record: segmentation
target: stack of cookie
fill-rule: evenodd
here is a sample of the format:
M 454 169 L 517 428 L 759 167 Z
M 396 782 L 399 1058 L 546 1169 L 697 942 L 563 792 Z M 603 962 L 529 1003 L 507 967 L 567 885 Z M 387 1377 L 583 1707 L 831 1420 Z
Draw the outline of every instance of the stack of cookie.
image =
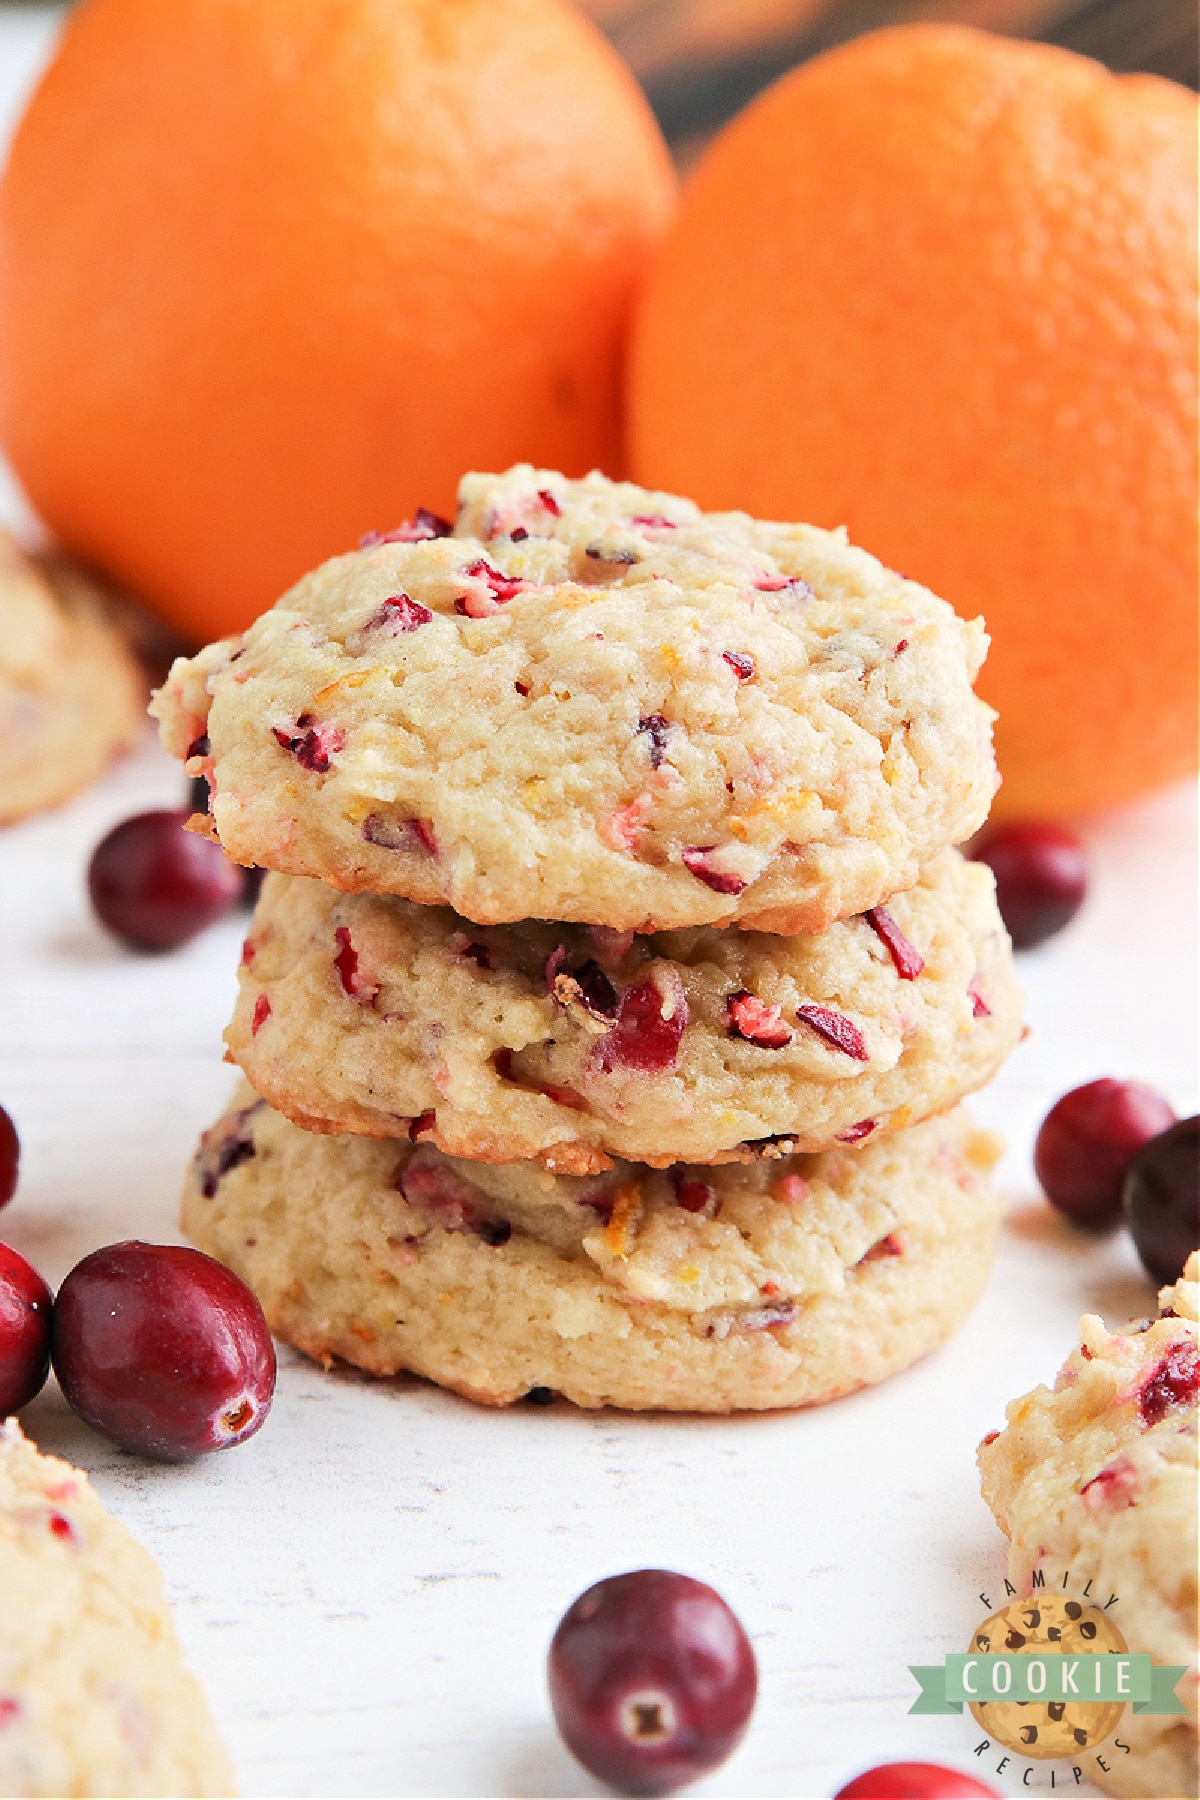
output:
M 235 859 L 270 869 L 245 947 L 229 1051 L 250 1082 L 203 1141 L 184 1195 L 185 1228 L 253 1285 L 276 1332 L 319 1359 L 341 1357 L 380 1375 L 407 1368 L 491 1404 L 548 1389 L 582 1404 L 725 1411 L 821 1401 L 902 1368 L 954 1330 L 986 1279 L 998 1216 L 985 1176 L 995 1151 L 956 1106 L 993 1075 L 1019 1035 L 1019 999 L 989 871 L 952 849 L 983 823 L 995 785 L 988 712 L 971 689 L 987 643 L 982 627 L 829 531 L 701 512 L 689 501 L 592 476 L 579 481 L 526 467 L 464 479 L 455 526 L 428 513 L 313 572 L 243 635 L 177 664 L 155 704 L 167 746 L 211 786 L 206 828 Z

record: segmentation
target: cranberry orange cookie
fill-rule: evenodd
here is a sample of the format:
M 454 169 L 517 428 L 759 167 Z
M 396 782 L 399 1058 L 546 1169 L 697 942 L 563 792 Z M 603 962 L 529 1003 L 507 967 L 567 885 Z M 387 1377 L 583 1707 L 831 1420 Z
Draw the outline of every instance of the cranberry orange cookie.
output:
M 0 1794 L 19 1796 L 219 1796 L 233 1793 L 231 1771 L 200 1688 L 185 1668 L 155 1566 L 143 1548 L 102 1508 L 85 1475 L 64 1462 L 37 1453 L 11 1418 L 0 1432 Z
M 244 634 L 176 664 L 154 704 L 167 748 L 211 781 L 210 829 L 235 860 L 455 910 L 482 924 L 548 918 L 643 930 L 735 923 L 782 934 L 818 930 L 914 884 L 920 864 L 982 823 L 995 785 L 988 710 L 971 690 L 987 644 L 982 627 L 831 532 L 700 512 L 691 502 L 591 475 L 579 482 L 522 466 L 503 476 L 467 476 L 456 527 L 428 515 L 309 574 Z
M 1090 1779 L 1114 1794 L 1174 1800 L 1197 1791 L 1197 1389 L 1198 1383 L 1197 1310 L 1200 1255 L 1191 1256 L 1182 1281 L 1161 1291 L 1159 1319 L 1110 1334 L 1095 1315 L 1082 1319 L 1080 1348 L 1067 1359 L 1051 1391 L 1042 1386 L 1007 1407 L 1008 1428 L 984 1441 L 979 1453 L 984 1496 L 1011 1543 L 1008 1574 L 1022 1596 L 1030 1592 L 1034 1570 L 1042 1570 L 1049 1589 L 1069 1570 L 1073 1592 L 1090 1582 L 1102 1605 L 1116 1593 L 1112 1615 L 1133 1653 L 1151 1654 L 1156 1663 L 1188 1667 L 1177 1689 L 1188 1718 L 1126 1714 L 1117 1736 L 1131 1748 L 1105 1756 L 1107 1771 L 1090 1764 Z
M 53 557 L 27 557 L 8 533 L 0 530 L 0 825 L 61 802 L 90 783 L 118 751 L 134 745 L 143 730 L 147 683 L 123 633 L 96 590 L 81 574 Z
M 450 912 L 393 898 L 340 894 L 318 882 L 275 875 L 266 882 L 244 951 L 238 1003 L 227 1039 L 233 1058 L 269 1103 L 308 1129 L 420 1138 L 453 1155 L 502 1163 L 532 1157 L 565 1174 L 604 1170 L 616 1156 L 653 1164 L 741 1160 L 858 1142 L 947 1109 L 992 1077 L 1020 1035 L 1020 998 L 988 868 L 948 850 L 925 867 L 917 886 L 864 916 L 839 922 L 820 934 L 790 938 L 705 927 L 648 936 L 542 923 L 477 928 Z
M 257 1292 L 272 1329 L 320 1361 L 340 1357 L 381 1376 L 406 1368 L 488 1404 L 508 1404 L 535 1388 L 551 1388 L 579 1404 L 713 1412 L 778 1408 L 827 1400 L 903 1369 L 949 1335 L 974 1303 L 990 1266 L 999 1212 L 984 1177 L 996 1150 L 959 1112 L 859 1149 L 714 1169 L 683 1165 L 659 1172 L 627 1162 L 591 1179 L 551 1174 L 536 1163 L 492 1165 L 451 1160 L 430 1146 L 307 1134 L 245 1090 L 202 1142 L 184 1194 L 183 1225 L 202 1248 L 228 1262 Z

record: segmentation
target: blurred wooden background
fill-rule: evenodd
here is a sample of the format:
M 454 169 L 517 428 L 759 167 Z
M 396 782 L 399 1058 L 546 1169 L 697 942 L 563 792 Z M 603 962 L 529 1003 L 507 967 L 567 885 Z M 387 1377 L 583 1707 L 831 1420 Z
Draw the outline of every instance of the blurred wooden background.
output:
M 761 88 L 795 63 L 863 31 L 906 19 L 953 19 L 1009 34 L 1044 39 L 1097 58 L 1118 71 L 1145 70 L 1197 87 L 1198 38 L 1196 0 L 919 0 L 580 0 L 636 71 L 681 162 L 688 162 L 705 140 Z

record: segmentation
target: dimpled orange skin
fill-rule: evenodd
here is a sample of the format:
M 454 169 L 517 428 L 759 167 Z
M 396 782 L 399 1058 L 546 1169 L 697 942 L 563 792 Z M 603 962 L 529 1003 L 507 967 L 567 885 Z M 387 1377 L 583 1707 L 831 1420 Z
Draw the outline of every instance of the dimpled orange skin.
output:
M 421 504 L 452 513 L 459 475 L 523 458 L 576 473 L 619 463 L 619 374 L 633 293 L 674 206 L 674 176 L 664 144 L 634 80 L 594 28 L 562 0 L 82 0 L 18 134 L 0 193 L 0 435 L 37 509 L 67 544 L 125 581 L 194 640 L 244 627 L 300 574 L 373 528 L 391 528 Z
M 1196 100 L 1183 88 L 1150 76 L 1113 77 L 1095 63 L 1049 46 L 1015 43 L 959 27 L 913 24 L 864 37 L 795 70 L 748 108 L 714 144 L 694 175 L 643 300 L 631 362 L 630 413 L 633 477 L 688 493 L 703 505 L 849 527 L 851 538 L 951 600 L 963 615 L 984 614 L 993 642 L 979 690 L 999 711 L 1000 813 L 1060 817 L 1124 800 L 1196 768 Z

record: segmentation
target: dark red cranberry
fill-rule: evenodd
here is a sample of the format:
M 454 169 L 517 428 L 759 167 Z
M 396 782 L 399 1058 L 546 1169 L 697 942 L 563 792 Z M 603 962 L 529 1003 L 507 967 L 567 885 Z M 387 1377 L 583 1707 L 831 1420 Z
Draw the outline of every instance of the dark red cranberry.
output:
M 1100 1230 L 1115 1226 L 1120 1220 L 1124 1179 L 1136 1151 L 1175 1122 L 1175 1111 L 1161 1095 L 1140 1083 L 1103 1078 L 1067 1092 L 1047 1113 L 1035 1141 L 1034 1168 L 1050 1203 L 1077 1223 Z
M 97 1250 L 77 1264 L 60 1287 L 53 1311 L 52 1350 L 55 1372 L 68 1402 L 89 1425 L 125 1449 L 165 1461 L 181 1460 L 239 1443 L 257 1431 L 267 1416 L 275 1385 L 276 1361 L 270 1334 L 257 1299 L 239 1278 L 221 1264 L 192 1248 L 128 1241 Z
M 641 1570 L 602 1580 L 577 1598 L 559 1624 L 550 1647 L 548 1669 L 550 1696 L 558 1729 L 571 1752 L 594 1775 L 625 1794 L 664 1795 L 724 1763 L 744 1735 L 757 1695 L 757 1671 L 753 1650 L 737 1618 L 716 1592 L 692 1578 L 661 1570 Z
M 12 1119 L 6 1110 L 0 1106 L 0 1207 L 6 1206 L 12 1198 L 17 1185 L 20 1150 L 19 1137 Z
M 1139 1393 L 1139 1408 L 1144 1425 L 1151 1426 L 1159 1422 L 1169 1411 L 1194 1404 L 1200 1384 L 1200 1352 L 1189 1338 L 1174 1344 L 1145 1382 Z
M 336 727 L 327 723 L 316 723 L 309 713 L 301 713 L 292 727 L 274 727 L 272 734 L 281 747 L 291 752 L 303 769 L 320 774 L 328 772 L 333 758 L 344 746 L 344 734 Z
M 682 991 L 677 995 L 669 1017 L 664 1016 L 664 994 L 653 981 L 626 989 L 621 997 L 615 1028 L 598 1041 L 596 1053 L 600 1067 L 606 1071 L 621 1067 L 654 1073 L 675 1065 L 682 1036 L 688 1022 L 688 1006 Z
M 851 1019 L 834 1010 L 812 1003 L 804 1003 L 797 1007 L 797 1015 L 828 1043 L 858 1061 L 869 1062 L 869 1051 L 861 1032 Z
M 240 904 L 244 889 L 244 872 L 228 860 L 218 844 L 183 828 L 189 812 L 161 810 L 136 815 L 120 824 L 101 841 L 90 860 L 87 881 L 91 902 L 99 918 L 124 944 L 143 951 L 165 951 L 183 945 Z
M 0 1418 L 19 1410 L 40 1391 L 49 1371 L 52 1295 L 42 1277 L 18 1252 L 0 1242 Z
M 638 719 L 637 733 L 646 735 L 648 739 L 649 761 L 653 770 L 659 768 L 666 756 L 671 726 L 665 717 L 657 712 Z
M 685 848 L 681 850 L 681 860 L 691 874 L 717 893 L 734 896 L 738 895 L 748 886 L 745 878 L 732 872 L 720 869 L 711 860 L 713 853 L 718 847 L 711 845 Z
M 1086 851 L 1077 837 L 1066 829 L 1049 823 L 1015 822 L 990 829 L 970 853 L 974 859 L 984 861 L 995 874 L 999 909 L 1016 950 L 1034 947 L 1061 930 L 1077 913 L 1087 893 L 1089 873 Z
M 1180 1278 L 1189 1255 L 1200 1247 L 1200 1118 L 1195 1116 L 1179 1121 L 1143 1146 L 1130 1163 L 1125 1181 L 1123 1203 L 1125 1217 L 1139 1255 L 1148 1272 L 1159 1284 L 1172 1284 Z
M 863 916 L 887 949 L 900 978 L 906 980 L 915 980 L 925 967 L 924 959 L 900 928 L 894 917 L 885 906 L 875 906 Z
M 999 1800 L 997 1790 L 978 1781 L 972 1776 L 942 1766 L 925 1763 L 895 1763 L 879 1766 L 857 1777 L 838 1791 L 835 1800 Z

